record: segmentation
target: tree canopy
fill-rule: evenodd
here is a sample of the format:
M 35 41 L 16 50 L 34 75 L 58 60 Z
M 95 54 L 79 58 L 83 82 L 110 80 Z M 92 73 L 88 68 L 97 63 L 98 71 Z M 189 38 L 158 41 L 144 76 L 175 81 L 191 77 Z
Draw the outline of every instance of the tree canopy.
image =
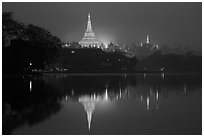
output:
M 36 26 L 32 24 L 26 25 L 13 19 L 12 16 L 13 14 L 10 12 L 3 12 L 2 19 L 2 31 L 3 37 L 2 35 L 3 41 L 3 71 L 10 72 L 15 72 L 15 70 L 19 72 L 20 72 L 33 68 L 39 69 L 43 69 L 46 65 L 50 63 L 57 58 L 58 54 L 58 50 L 61 46 L 61 42 L 60 39 L 53 35 L 47 30 L 43 28 Z M 30 64 L 31 62 L 32 66 Z

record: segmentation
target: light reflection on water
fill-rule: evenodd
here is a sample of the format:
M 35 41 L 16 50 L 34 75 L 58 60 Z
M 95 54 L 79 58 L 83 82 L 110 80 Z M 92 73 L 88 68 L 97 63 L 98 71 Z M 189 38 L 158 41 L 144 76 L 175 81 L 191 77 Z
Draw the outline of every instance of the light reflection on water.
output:
M 3 82 L 3 134 L 201 134 L 202 113 L 201 82 L 201 76 L 197 75 L 182 75 L 154 74 L 127 74 L 101 74 L 97 75 L 91 74 L 76 75 L 62 74 L 55 74 L 31 78 L 8 78 L 3 81 L 14 83 L 15 87 L 7 86 Z M 14 93 L 14 88 L 16 89 Z

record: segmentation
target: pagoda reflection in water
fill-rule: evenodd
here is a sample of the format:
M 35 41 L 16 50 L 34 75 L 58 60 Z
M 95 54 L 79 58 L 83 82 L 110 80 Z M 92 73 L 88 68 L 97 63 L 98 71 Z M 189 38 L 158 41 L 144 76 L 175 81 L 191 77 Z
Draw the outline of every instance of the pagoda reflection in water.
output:
M 176 94 L 180 94 L 182 93 L 178 91 L 183 91 L 182 94 L 187 92 L 187 88 L 189 83 L 188 81 L 180 82 L 181 81 L 176 82 L 174 81 L 180 78 L 174 79 L 169 79 L 172 77 L 166 77 L 162 78 L 160 74 L 155 76 L 147 75 L 144 77 L 141 75 L 134 76 L 125 74 L 123 75 L 106 76 L 102 75 L 92 76 L 93 75 L 83 76 L 67 76 L 63 75 L 63 77 L 52 77 L 53 79 L 57 79 L 58 83 L 53 84 L 51 79 L 49 83 L 53 86 L 56 84 L 56 87 L 61 87 L 60 90 L 63 93 L 66 89 L 66 95 L 65 100 L 72 102 L 77 102 L 83 105 L 86 113 L 87 125 L 88 129 L 91 130 L 91 125 L 93 128 L 94 111 L 98 109 L 100 111 L 101 104 L 106 103 L 105 107 L 109 107 L 111 105 L 116 101 L 121 101 L 131 100 L 138 103 L 143 106 L 143 110 L 147 111 L 158 110 L 161 102 L 162 96 L 169 94 L 168 89 L 167 92 L 161 92 L 167 88 L 172 87 L 176 87 Z M 171 83 L 172 85 L 165 87 L 165 82 Z M 190 80 L 188 79 L 184 78 L 186 80 Z M 161 83 L 164 83 L 162 86 Z
M 108 100 L 108 96 L 107 89 L 105 93 L 105 94 L 101 96 L 97 96 L 96 94 L 89 96 L 87 95 L 79 97 L 79 102 L 83 104 L 86 112 L 87 113 L 88 127 L 90 131 L 91 125 L 92 115 L 95 109 L 96 104 L 100 102 L 106 102 Z
M 108 129 L 111 125 L 106 126 L 107 122 L 101 123 L 104 120 L 121 120 L 119 118 L 125 115 L 130 116 L 132 111 L 136 114 L 138 112 L 142 114 L 148 115 L 155 112 L 158 114 L 168 107 L 167 101 L 172 102 L 172 97 L 182 101 L 195 93 L 199 84 L 200 78 L 192 76 L 182 76 L 166 75 L 163 79 L 160 74 L 154 75 L 147 74 L 145 78 L 141 75 L 130 75 L 126 74 L 120 75 L 96 75 L 98 76 L 92 75 L 61 75 L 55 74 L 49 76 L 29 78 L 22 78 L 24 84 L 26 88 L 26 95 L 22 94 L 19 98 L 22 100 L 16 99 L 16 102 L 21 102 L 23 105 L 25 101 L 20 98 L 28 98 L 25 107 L 19 109 L 14 109 L 14 114 L 12 110 L 13 106 L 11 102 L 4 104 L 5 111 L 3 119 L 8 118 L 11 120 L 5 122 L 4 127 L 14 123 L 14 121 L 20 120 L 9 132 L 15 128 L 22 126 L 22 123 L 27 123 L 32 124 L 41 122 L 43 123 L 44 119 L 48 119 L 51 115 L 55 115 L 64 122 L 64 117 L 68 122 L 63 123 L 70 129 L 80 128 L 81 131 L 95 133 L 99 131 L 99 129 Z M 128 112 L 122 110 L 131 109 L 135 109 Z M 124 121 L 121 119 L 122 120 L 112 124 L 117 126 L 118 122 Z M 39 100 L 33 105 L 33 100 Z M 52 119 L 50 118 L 51 122 L 56 118 Z M 62 109 L 64 105 L 66 109 Z M 43 115 L 39 115 L 42 111 Z M 65 114 L 63 118 L 61 114 Z M 131 116 L 127 119 L 131 120 Z M 115 115 L 111 115 L 116 113 L 116 119 Z M 121 124 L 126 127 L 122 122 Z M 56 122 L 54 121 L 54 126 Z M 113 116 L 115 119 L 112 119 Z
M 119 90 L 119 92 L 108 92 L 108 91 L 107 87 L 104 92 L 101 94 L 94 93 L 90 95 L 82 95 L 78 97 L 77 101 L 80 103 L 82 103 L 86 112 L 87 118 L 87 123 L 89 131 L 91 130 L 91 124 L 93 120 L 93 115 L 97 105 L 100 104 L 108 102 L 110 103 L 115 100 L 124 100 L 128 98 L 129 99 L 135 95 L 131 95 L 131 88 L 129 92 L 127 89 L 123 90 Z M 157 88 L 154 92 L 150 87 L 148 94 L 137 95 L 135 99 L 135 96 L 133 99 L 139 100 L 145 106 L 146 110 L 149 110 L 150 108 L 150 103 L 156 104 L 155 105 L 157 110 L 158 108 L 159 110 L 159 91 Z M 70 100 L 72 100 L 72 96 L 68 97 L 66 95 L 66 99 L 67 101 L 69 97 Z M 75 98 L 74 100 L 77 98 L 73 97 Z

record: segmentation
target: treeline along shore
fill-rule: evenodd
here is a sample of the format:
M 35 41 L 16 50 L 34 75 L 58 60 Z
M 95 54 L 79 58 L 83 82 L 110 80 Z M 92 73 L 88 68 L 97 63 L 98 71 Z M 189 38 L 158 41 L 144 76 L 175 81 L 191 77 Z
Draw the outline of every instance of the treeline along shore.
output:
M 155 51 L 148 47 L 140 47 L 135 45 L 132 47 L 124 49 L 114 49 L 114 44 L 112 43 L 109 44 L 107 49 L 95 48 L 81 48 L 78 42 L 72 42 L 69 48 L 63 48 L 61 40 L 56 36 L 55 36 L 49 31 L 45 29 L 32 24 L 26 25 L 13 19 L 12 17 L 13 13 L 3 12 L 2 19 L 2 61 L 3 75 L 8 74 L 31 74 L 54 73 L 125 73 L 132 72 L 130 73 L 151 72 L 195 72 L 202 73 L 202 57 L 194 54 L 190 52 L 183 54 L 163 54 L 161 49 Z

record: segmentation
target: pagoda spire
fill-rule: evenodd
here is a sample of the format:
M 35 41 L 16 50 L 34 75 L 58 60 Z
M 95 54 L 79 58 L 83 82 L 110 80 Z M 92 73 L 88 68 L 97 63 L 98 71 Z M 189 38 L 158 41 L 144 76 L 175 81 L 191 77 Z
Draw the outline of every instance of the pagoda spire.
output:
M 150 43 L 149 39 L 149 35 L 147 35 L 146 43 L 149 44 Z
M 91 21 L 90 16 L 90 12 L 88 15 L 88 21 Z
M 91 33 L 89 32 L 93 33 L 92 27 L 91 24 L 91 17 L 89 12 L 88 17 L 87 28 L 86 33 Z

